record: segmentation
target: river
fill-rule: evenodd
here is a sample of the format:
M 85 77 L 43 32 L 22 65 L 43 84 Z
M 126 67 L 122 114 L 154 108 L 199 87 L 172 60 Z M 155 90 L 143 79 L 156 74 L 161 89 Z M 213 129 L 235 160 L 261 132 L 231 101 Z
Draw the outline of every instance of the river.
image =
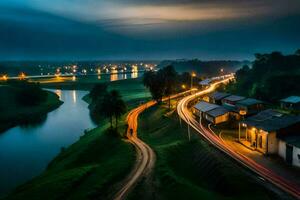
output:
M 64 103 L 57 109 L 49 113 L 44 121 L 39 124 L 25 127 L 19 126 L 10 129 L 0 135 L 0 195 L 7 193 L 15 187 L 29 180 L 43 171 L 47 165 L 60 151 L 62 147 L 66 147 L 78 140 L 81 135 L 83 134 L 85 129 L 96 127 L 95 126 L 89 116 L 88 105 L 82 99 L 83 96 L 88 93 L 85 91 L 69 90 L 52 90 L 60 96 L 60 98 Z

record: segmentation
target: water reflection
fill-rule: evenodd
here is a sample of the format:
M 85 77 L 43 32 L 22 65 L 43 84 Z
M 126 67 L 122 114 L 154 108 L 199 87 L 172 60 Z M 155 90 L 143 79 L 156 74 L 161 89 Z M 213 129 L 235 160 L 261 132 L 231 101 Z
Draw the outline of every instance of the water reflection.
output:
M 76 103 L 77 101 L 77 99 L 76 90 L 74 90 L 72 91 L 73 99 L 73 103 Z
M 118 74 L 111 74 L 110 77 L 110 81 L 117 81 L 118 79 Z
M 132 72 L 131 78 L 138 78 L 138 72 L 136 71 L 137 72 Z
M 55 90 L 55 92 L 59 97 L 60 101 L 62 99 L 62 95 L 61 90 Z

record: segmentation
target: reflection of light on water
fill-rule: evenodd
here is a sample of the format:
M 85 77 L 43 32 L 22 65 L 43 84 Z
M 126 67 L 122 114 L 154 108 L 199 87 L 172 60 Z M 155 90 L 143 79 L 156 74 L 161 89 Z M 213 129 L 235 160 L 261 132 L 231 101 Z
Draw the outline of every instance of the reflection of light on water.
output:
M 100 74 L 97 78 L 100 80 L 101 78 Z
M 59 97 L 60 101 L 62 97 L 62 93 L 61 90 L 55 90 L 55 92 Z
M 76 92 L 76 90 L 74 90 L 72 91 L 73 99 L 73 103 L 76 103 L 77 99 Z
M 127 79 L 127 74 L 125 73 L 123 77 L 123 79 Z
M 132 72 L 131 78 L 138 78 L 138 72 Z
M 114 81 L 118 80 L 118 74 L 111 74 L 110 79 L 110 81 Z
M 76 76 L 73 76 L 72 79 L 72 81 L 76 81 Z

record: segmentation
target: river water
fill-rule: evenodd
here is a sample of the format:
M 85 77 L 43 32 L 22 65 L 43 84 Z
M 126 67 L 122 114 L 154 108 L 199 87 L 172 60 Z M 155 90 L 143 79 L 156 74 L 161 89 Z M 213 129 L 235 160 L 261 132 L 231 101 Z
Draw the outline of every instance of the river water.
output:
M 21 184 L 39 174 L 45 169 L 47 165 L 60 151 L 62 147 L 66 147 L 79 139 L 86 129 L 95 127 L 95 126 L 89 116 L 88 105 L 81 99 L 88 92 L 84 91 L 70 90 L 52 90 L 60 96 L 60 98 L 64 103 L 57 109 L 49 113 L 44 121 L 32 126 L 18 126 L 10 129 L 0 135 L 0 194 L 5 194 L 18 185 Z

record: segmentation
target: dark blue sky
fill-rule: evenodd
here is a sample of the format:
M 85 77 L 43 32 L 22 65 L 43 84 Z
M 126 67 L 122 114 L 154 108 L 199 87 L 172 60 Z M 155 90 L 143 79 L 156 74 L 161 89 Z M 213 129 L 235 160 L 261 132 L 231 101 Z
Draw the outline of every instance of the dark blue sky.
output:
M 0 5 L 0 60 L 27 59 L 80 59 L 141 59 L 198 58 L 205 60 L 210 59 L 252 59 L 255 52 L 266 52 L 277 50 L 287 53 L 293 52 L 300 47 L 300 0 L 294 0 L 173 0 L 79 0 L 1 0 Z

